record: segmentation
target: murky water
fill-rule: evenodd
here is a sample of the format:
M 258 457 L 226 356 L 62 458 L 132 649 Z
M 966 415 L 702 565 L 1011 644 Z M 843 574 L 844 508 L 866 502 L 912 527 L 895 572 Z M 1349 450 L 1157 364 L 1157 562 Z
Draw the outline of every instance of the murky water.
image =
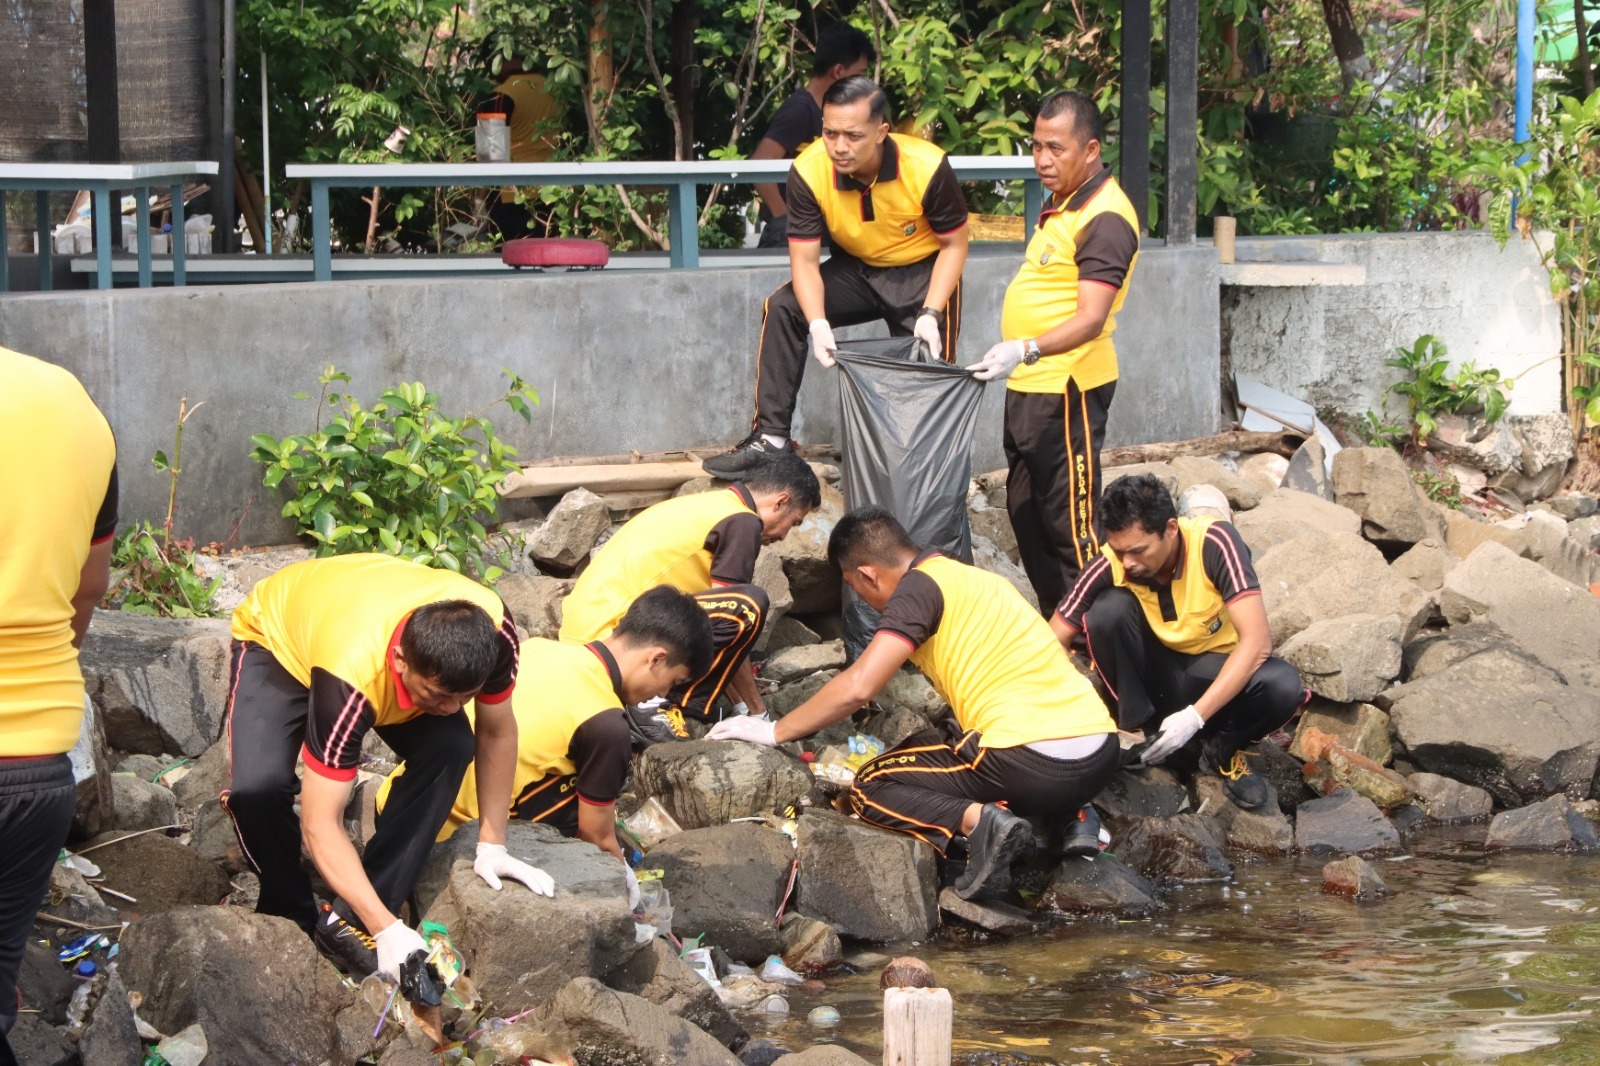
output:
M 1179 1064 L 1463 1066 L 1485 1064 L 1600 1064 L 1600 857 L 1535 854 L 1484 856 L 1482 826 L 1430 831 L 1412 839 L 1406 856 L 1374 863 L 1395 894 L 1381 903 L 1360 905 L 1321 894 L 1320 860 L 1290 859 L 1238 866 L 1234 884 L 1181 888 L 1161 917 L 1140 922 L 1076 922 L 1036 937 L 962 947 L 946 942 L 885 948 L 885 954 L 913 953 L 929 962 L 954 997 L 957 1062 L 1115 1063 L 1125 1066 L 1175 1066 Z M 745 1016 L 750 1031 L 792 1048 L 837 1041 L 876 1063 L 881 1055 L 880 993 L 874 967 L 854 976 L 829 978 L 827 993 L 793 995 L 791 1015 L 777 1022 Z M 836 1030 L 816 1030 L 804 1021 L 812 1006 L 837 1006 L 843 1020 Z

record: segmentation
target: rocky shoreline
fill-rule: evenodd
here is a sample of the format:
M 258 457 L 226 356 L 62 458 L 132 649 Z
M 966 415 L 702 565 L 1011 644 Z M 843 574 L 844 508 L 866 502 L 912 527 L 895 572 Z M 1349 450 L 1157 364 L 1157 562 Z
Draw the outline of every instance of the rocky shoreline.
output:
M 640 872 L 656 871 L 672 902 L 668 936 L 640 935 L 615 861 L 540 826 L 512 825 L 510 850 L 556 877 L 556 899 L 489 889 L 471 873 L 470 830 L 438 846 L 415 899 L 417 919 L 442 923 L 469 967 L 462 1007 L 447 1003 L 446 1027 L 478 1065 L 530 1055 L 580 1063 L 845 1065 L 865 1061 L 825 1041 L 788 1052 L 748 1037 L 741 1014 L 778 1009 L 787 986 L 759 975 L 771 955 L 804 980 L 828 980 L 851 944 L 1024 935 L 1049 922 L 1156 915 L 1175 884 L 1231 879 L 1234 864 L 1294 853 L 1325 855 L 1324 890 L 1379 907 L 1388 890 L 1365 857 L 1399 852 L 1408 833 L 1430 823 L 1481 823 L 1486 848 L 1599 848 L 1600 702 L 1600 516 L 1593 496 L 1546 496 L 1559 482 L 1551 427 L 1535 420 L 1468 442 L 1499 464 L 1496 513 L 1467 514 L 1429 501 L 1396 451 L 1348 448 L 1328 463 L 1313 443 L 1292 459 L 1263 455 L 1144 464 L 1180 498 L 1182 510 L 1232 519 L 1254 553 L 1277 652 L 1295 665 L 1316 697 L 1288 736 L 1268 738 L 1251 755 L 1276 801 L 1251 812 L 1234 807 L 1218 779 L 1177 764 L 1120 774 L 1096 802 L 1113 837 L 1111 854 L 1055 861 L 1042 847 L 1010 904 L 970 903 L 940 889 L 945 872 L 929 847 L 835 813 L 852 735 L 889 745 L 950 713 L 921 676 L 906 671 L 858 718 L 785 750 L 699 740 L 654 747 L 639 757 L 619 815 L 653 829 Z M 331 966 L 291 923 L 250 913 L 253 882 L 216 794 L 225 785 L 226 620 L 178 621 L 99 611 L 82 656 L 95 713 L 86 748 L 96 770 L 81 783 L 70 864 L 60 864 L 21 978 L 27 1013 L 13 1036 L 27 1063 L 102 1066 L 140 1061 L 152 1031 L 173 1037 L 199 1024 L 209 1065 L 438 1062 L 389 1021 Z M 793 709 L 845 664 L 837 620 L 839 582 L 824 549 L 844 500 L 830 485 L 821 510 L 763 556 L 756 575 L 773 601 L 760 675 L 774 715 Z M 531 528 L 527 560 L 498 587 L 527 634 L 553 637 L 570 579 L 613 523 L 605 499 L 577 489 Z M 976 560 L 1023 589 L 999 478 L 979 478 L 969 498 Z M 286 549 L 223 560 L 219 607 L 303 551 Z M 73 980 L 57 951 L 97 927 L 109 934 L 90 980 Z M 357 842 L 371 829 L 370 786 L 362 785 L 346 819 Z M 679 955 L 697 937 L 719 981 L 714 985 Z M 362 778 L 387 771 L 390 754 L 372 737 Z

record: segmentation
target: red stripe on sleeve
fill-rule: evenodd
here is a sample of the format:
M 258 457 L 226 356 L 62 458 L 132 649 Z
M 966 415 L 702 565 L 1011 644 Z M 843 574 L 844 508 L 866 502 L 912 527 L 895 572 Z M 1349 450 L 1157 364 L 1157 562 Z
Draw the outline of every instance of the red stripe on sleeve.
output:
M 338 781 L 352 781 L 357 775 L 357 769 L 353 767 L 346 769 L 340 769 L 329 766 L 318 759 L 308 749 L 302 746 L 302 756 L 307 768 L 322 777 Z

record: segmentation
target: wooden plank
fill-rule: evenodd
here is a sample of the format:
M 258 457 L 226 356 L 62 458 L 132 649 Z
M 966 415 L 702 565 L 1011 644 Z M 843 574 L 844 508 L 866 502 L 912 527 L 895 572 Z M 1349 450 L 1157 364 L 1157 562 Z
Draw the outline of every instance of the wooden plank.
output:
M 538 468 L 651 463 L 690 460 L 698 461 L 722 454 L 728 450 L 726 446 L 705 446 L 684 449 L 649 452 L 632 452 L 595 456 L 558 456 L 526 461 L 520 464 L 525 468 Z M 801 458 L 809 460 L 837 459 L 840 454 L 838 447 L 832 444 L 799 445 L 796 450 Z
M 693 479 L 707 476 L 698 461 L 628 464 L 607 464 L 555 467 L 526 467 L 500 482 L 500 494 L 507 498 L 533 497 L 559 495 L 581 486 L 599 494 L 654 489 L 674 489 Z
M 942 988 L 889 988 L 884 991 L 884 1023 L 883 1066 L 950 1066 L 952 1051 L 953 1005 L 949 990 Z
M 1270 452 L 1290 458 L 1305 441 L 1306 437 L 1294 432 L 1264 432 L 1236 430 L 1207 437 L 1175 442 L 1162 442 L 1103 449 L 1100 455 L 1102 467 L 1107 469 L 1144 463 L 1161 462 L 1184 456 L 1210 456 L 1232 451 L 1252 453 Z M 1007 471 L 1003 469 L 980 475 L 978 480 L 985 490 L 1006 484 Z

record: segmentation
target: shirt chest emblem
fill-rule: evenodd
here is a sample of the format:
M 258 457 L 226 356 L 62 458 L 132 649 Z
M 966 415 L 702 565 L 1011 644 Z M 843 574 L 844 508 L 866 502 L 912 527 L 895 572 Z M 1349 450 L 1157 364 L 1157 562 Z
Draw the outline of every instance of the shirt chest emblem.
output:
M 1222 620 L 1220 615 L 1216 615 L 1207 621 L 1206 628 L 1208 634 L 1213 635 L 1219 632 L 1222 626 Z
M 909 222 L 902 228 L 903 235 L 910 236 L 914 234 L 916 230 L 916 222 Z
M 1054 246 L 1050 244 L 1046 244 L 1039 257 L 1038 264 L 1040 267 L 1047 265 L 1055 252 Z

